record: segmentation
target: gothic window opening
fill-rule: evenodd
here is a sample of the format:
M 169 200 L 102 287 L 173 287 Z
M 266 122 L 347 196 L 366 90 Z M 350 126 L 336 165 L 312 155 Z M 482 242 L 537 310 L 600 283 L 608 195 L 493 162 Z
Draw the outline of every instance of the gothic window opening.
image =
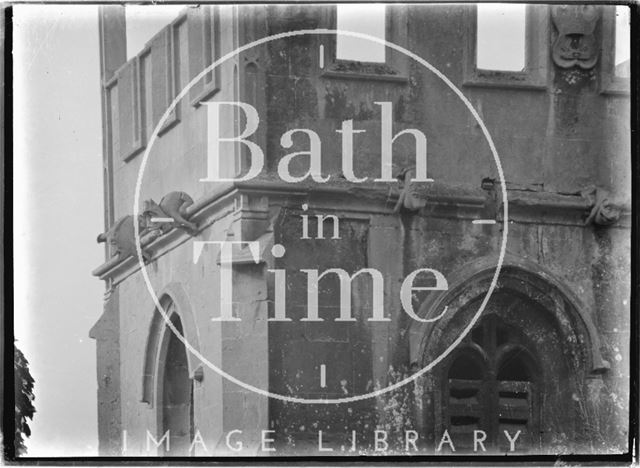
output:
M 455 442 L 456 452 L 474 451 L 474 431 L 482 431 L 487 435 L 483 443 L 488 452 L 509 452 L 510 443 L 505 430 L 513 440 L 517 433 L 519 451 L 535 445 L 539 432 L 539 400 L 537 390 L 538 373 L 536 360 L 527 347 L 520 333 L 502 323 L 496 315 L 489 315 L 476 326 L 456 351 L 444 379 L 443 418 L 443 428 L 448 430 Z
M 447 385 L 447 427 L 452 437 L 456 438 L 461 448 L 473 449 L 473 443 L 471 437 L 474 430 L 482 430 L 487 424 L 484 408 L 485 402 L 487 400 L 485 382 L 487 371 L 483 357 L 477 350 L 470 348 L 462 351 L 449 369 Z
M 166 340 L 160 355 L 159 364 L 160 370 L 159 375 L 158 390 L 160 437 L 168 433 L 169 449 L 164 443 L 161 447 L 164 456 L 190 456 L 189 450 L 194 438 L 194 427 L 193 382 L 191 378 L 190 380 L 186 348 L 177 336 L 168 327 L 165 331 Z M 174 314 L 171 321 L 179 333 L 183 335 L 183 327 L 178 315 Z

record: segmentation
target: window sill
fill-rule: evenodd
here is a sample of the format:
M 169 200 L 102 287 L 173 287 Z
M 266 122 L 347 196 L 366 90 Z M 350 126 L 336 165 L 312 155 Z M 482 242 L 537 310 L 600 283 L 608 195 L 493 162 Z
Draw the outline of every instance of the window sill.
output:
M 508 72 L 485 70 L 477 70 L 464 80 L 463 85 L 470 87 L 484 87 L 507 88 L 512 88 L 538 90 L 546 90 L 547 86 L 546 80 L 541 77 L 536 77 L 526 72 Z
M 124 154 L 122 160 L 126 163 L 135 158 L 145 147 L 145 145 L 141 143 L 138 143 L 131 150 Z
M 371 62 L 364 62 L 344 60 L 335 60 L 319 75 L 324 78 L 335 79 L 358 80 L 366 80 L 387 82 L 400 83 L 408 83 L 408 76 L 399 72 L 397 69 L 385 63 Z
M 324 71 L 319 75 L 323 78 L 329 78 L 345 80 L 357 80 L 380 81 L 395 83 L 409 83 L 409 77 L 402 75 L 387 65 L 379 65 L 361 64 L 357 62 L 352 63 L 335 65 L 330 70 Z
M 206 88 L 199 93 L 191 99 L 191 105 L 196 108 L 200 106 L 202 102 L 212 97 L 217 94 L 220 90 L 220 88 L 216 86 L 211 86 Z
M 176 125 L 176 124 L 180 122 L 180 120 L 177 114 L 177 109 L 174 108 L 173 112 L 169 116 L 167 120 L 163 125 L 159 131 L 158 133 L 158 137 L 162 136 L 163 135 Z
M 400 75 L 386 74 L 378 74 L 353 71 L 326 71 L 321 74 L 321 78 L 335 79 L 358 80 L 376 81 L 400 83 L 404 84 L 408 82 L 408 77 Z

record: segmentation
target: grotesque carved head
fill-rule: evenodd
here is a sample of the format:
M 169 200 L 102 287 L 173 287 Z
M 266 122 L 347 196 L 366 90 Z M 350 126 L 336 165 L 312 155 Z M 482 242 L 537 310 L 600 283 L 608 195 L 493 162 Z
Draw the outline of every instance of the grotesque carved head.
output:
M 598 58 L 598 51 L 597 42 L 594 34 L 597 22 L 600 17 L 600 9 L 594 5 L 554 5 L 551 10 L 552 18 L 558 35 L 554 42 L 552 49 L 552 56 L 556 65 L 562 68 L 577 66 L 583 69 L 590 69 L 594 67 Z

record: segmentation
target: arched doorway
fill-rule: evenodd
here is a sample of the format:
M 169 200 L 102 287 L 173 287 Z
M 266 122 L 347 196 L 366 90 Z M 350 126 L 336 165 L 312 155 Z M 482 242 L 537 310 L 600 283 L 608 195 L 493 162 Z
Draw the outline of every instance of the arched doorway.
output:
M 159 449 L 161 456 L 186 456 L 190 455 L 189 449 L 194 437 L 194 404 L 193 397 L 194 393 L 193 382 L 189 375 L 189 370 L 186 347 L 167 325 L 165 331 L 158 359 L 157 402 L 158 413 L 157 417 L 159 433 L 159 438 L 168 433 L 169 444 L 163 443 Z M 179 315 L 174 312 L 171 316 L 171 322 L 179 333 L 183 335 L 183 327 Z

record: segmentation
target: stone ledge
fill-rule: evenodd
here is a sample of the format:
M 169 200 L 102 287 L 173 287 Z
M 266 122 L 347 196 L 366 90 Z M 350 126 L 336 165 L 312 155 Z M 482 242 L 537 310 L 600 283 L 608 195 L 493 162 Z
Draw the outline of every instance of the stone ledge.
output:
M 408 77 L 400 75 L 388 74 L 378 74 L 361 72 L 347 71 L 338 71 L 330 70 L 323 72 L 320 76 L 323 78 L 335 79 L 352 80 L 373 81 L 390 82 L 392 83 L 407 84 L 409 81 Z
M 268 197 L 270 204 L 290 205 L 296 203 L 309 203 L 311 208 L 368 214 L 393 215 L 393 207 L 397 201 L 400 193 L 397 187 L 388 184 L 370 183 L 354 184 L 344 179 L 337 179 L 330 183 L 305 182 L 294 184 L 286 183 L 273 176 L 264 176 L 247 181 L 221 184 L 209 195 L 195 202 L 187 212 L 189 218 L 198 224 L 200 232 L 224 217 L 252 209 L 237 202 L 242 195 Z M 471 220 L 486 217 L 487 213 L 495 213 L 496 221 L 501 222 L 503 217 L 501 192 L 497 186 L 490 190 L 460 185 L 450 185 L 433 182 L 420 194 L 427 199 L 427 206 L 415 216 Z M 538 191 L 508 190 L 509 216 L 511 221 L 522 223 L 553 224 L 584 226 L 584 218 L 590 207 L 589 201 L 581 196 Z M 138 258 L 128 257 L 124 259 L 111 258 L 91 273 L 103 280 L 113 280 L 115 285 L 140 269 Z M 146 235 L 140 245 L 151 249 L 154 260 L 193 238 L 181 229 L 173 229 L 163 236 Z M 630 224 L 630 207 L 625 207 L 622 217 L 613 227 L 629 228 Z

